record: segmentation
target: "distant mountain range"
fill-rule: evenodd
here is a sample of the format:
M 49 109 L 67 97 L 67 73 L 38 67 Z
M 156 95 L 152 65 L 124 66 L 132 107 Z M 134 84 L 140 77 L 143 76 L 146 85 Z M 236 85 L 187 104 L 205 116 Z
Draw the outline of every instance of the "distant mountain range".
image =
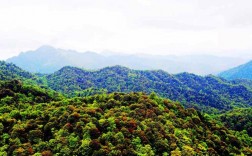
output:
M 240 58 L 224 57 L 220 57 L 205 55 L 172 56 L 145 55 L 120 55 L 116 54 L 108 55 L 100 54 L 93 52 L 87 52 L 81 53 L 76 51 L 70 50 L 57 49 L 50 46 L 43 46 L 34 51 L 22 52 L 20 55 L 7 59 L 7 62 L 11 62 L 26 70 L 30 72 L 37 73 L 52 73 L 60 69 L 65 66 L 73 66 L 88 69 L 92 69 L 94 70 L 103 68 L 109 66 L 119 65 L 127 67 L 132 69 L 143 70 L 154 70 L 161 69 L 173 74 L 175 73 L 188 72 L 197 74 L 202 75 L 212 74 L 216 74 L 222 71 L 236 66 L 245 62 L 245 60 Z
M 249 62 L 239 66 L 226 71 L 220 73 L 219 76 L 229 80 L 240 79 L 248 79 L 252 80 L 252 61 L 249 61 Z

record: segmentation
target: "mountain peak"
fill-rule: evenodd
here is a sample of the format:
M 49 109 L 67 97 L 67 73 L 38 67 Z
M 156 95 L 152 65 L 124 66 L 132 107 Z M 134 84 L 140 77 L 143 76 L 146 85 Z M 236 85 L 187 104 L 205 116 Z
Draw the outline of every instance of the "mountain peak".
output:
M 125 66 L 137 70 L 156 70 L 160 69 L 170 73 L 174 74 L 186 71 L 187 72 L 203 75 L 213 74 L 237 65 L 244 62 L 239 59 L 229 59 L 216 57 L 202 56 L 200 58 L 196 56 L 187 56 L 175 57 L 171 56 L 147 55 L 107 55 L 102 54 L 90 51 L 87 51 L 82 53 L 77 51 L 71 50 L 67 50 L 59 48 L 56 48 L 50 45 L 43 45 L 37 49 L 22 53 L 18 56 L 6 60 L 15 64 L 28 71 L 38 73 L 52 73 L 56 71 L 65 66 L 74 66 L 92 70 L 95 70 L 110 66 L 119 65 Z
M 51 50 L 49 51 L 55 50 L 57 49 L 52 46 L 48 45 L 43 45 L 36 50 L 38 51 L 46 51 Z
M 77 67 L 69 66 L 65 66 L 63 67 L 59 70 L 60 72 L 64 71 L 75 70 L 83 70 Z M 57 72 L 57 71 L 56 70 L 56 72 Z
M 113 65 L 115 66 L 106 67 L 102 69 L 107 69 L 114 70 L 121 69 L 130 70 L 130 69 L 124 66 L 118 65 Z

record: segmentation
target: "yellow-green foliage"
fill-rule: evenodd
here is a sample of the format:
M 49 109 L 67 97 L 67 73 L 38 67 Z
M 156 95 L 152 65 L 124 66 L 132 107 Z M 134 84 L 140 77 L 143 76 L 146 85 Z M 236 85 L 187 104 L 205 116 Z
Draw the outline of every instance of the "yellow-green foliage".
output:
M 2 100 L 8 96 L 1 98 L 0 110 L 3 110 L 0 114 L 0 155 L 88 155 L 137 155 L 141 156 L 168 155 L 228 155 L 233 154 L 237 155 L 246 154 L 252 154 L 250 138 L 248 135 L 233 131 L 230 131 L 225 127 L 216 123 L 211 118 L 206 118 L 194 109 L 184 109 L 179 103 L 164 99 L 159 97 L 153 93 L 149 96 L 142 93 L 120 93 L 102 94 L 80 98 L 74 98 L 68 99 L 51 92 L 48 93 L 44 90 L 37 87 L 24 86 L 17 81 L 14 88 L 8 88 L 6 84 L 2 89 L 10 89 L 9 99 L 13 101 L 12 103 Z

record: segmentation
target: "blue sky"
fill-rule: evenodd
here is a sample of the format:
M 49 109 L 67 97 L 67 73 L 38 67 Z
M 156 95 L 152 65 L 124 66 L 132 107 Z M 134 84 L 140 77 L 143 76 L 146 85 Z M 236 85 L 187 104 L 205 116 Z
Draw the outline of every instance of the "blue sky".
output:
M 109 51 L 128 54 L 141 53 L 165 55 L 179 55 L 202 54 L 218 55 L 223 56 L 248 57 L 252 56 L 251 52 L 252 48 L 252 8 L 252 1 L 248 0 L 142 0 L 55 0 L 22 0 L 0 1 L 0 60 L 17 54 L 22 51 L 34 49 L 46 44 L 65 49 L 73 49 L 79 51 L 87 51 L 105 52 Z

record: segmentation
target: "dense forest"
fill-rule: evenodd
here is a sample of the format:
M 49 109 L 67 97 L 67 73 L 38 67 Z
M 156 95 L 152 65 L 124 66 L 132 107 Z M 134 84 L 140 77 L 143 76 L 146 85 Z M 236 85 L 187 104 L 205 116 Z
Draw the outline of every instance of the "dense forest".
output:
M 204 115 L 192 108 L 188 109 L 184 109 L 179 103 L 166 99 L 161 98 L 152 92 L 149 96 L 143 93 L 121 93 L 101 94 L 85 97 L 66 98 L 52 91 L 47 91 L 36 86 L 30 86 L 24 85 L 19 81 L 1 82 L 0 147 L 0 155 L 100 155 L 172 155 L 231 155 L 252 154 L 251 148 L 252 146 L 251 138 L 246 133 L 231 131 L 222 125 L 217 123 L 208 115 Z
M 160 96 L 181 102 L 185 107 L 193 107 L 199 110 L 204 111 L 216 112 L 230 110 L 237 107 L 237 108 L 252 106 L 252 82 L 249 80 L 238 80 L 230 81 L 210 75 L 205 77 L 200 76 L 188 73 L 184 73 L 173 75 L 167 73 L 161 70 L 151 71 L 132 70 L 124 67 L 118 66 L 109 67 L 94 71 L 89 71 L 73 67 L 65 67 L 58 71 L 50 75 L 40 74 L 32 74 L 23 70 L 15 65 L 14 64 L 6 63 L 2 61 L 0 65 L 1 72 L 0 75 L 2 80 L 12 80 L 13 78 L 22 80 L 26 83 L 39 85 L 44 88 L 49 88 L 71 97 L 77 96 L 92 95 L 99 93 L 126 92 L 127 93 L 134 91 L 135 92 L 144 92 L 148 94 L 155 92 Z
M 246 79 L 237 79 L 230 81 L 234 84 L 238 84 L 243 85 L 249 88 L 252 88 L 252 80 Z
M 185 73 L 174 75 L 169 74 L 161 70 L 153 71 L 143 71 L 133 70 L 119 66 L 112 66 L 114 67 L 109 67 L 96 71 L 87 71 L 79 68 L 71 67 L 65 67 L 51 75 L 46 76 L 45 78 L 49 87 L 62 93 L 76 96 L 76 93 L 81 94 L 81 91 L 91 88 L 98 89 L 105 89 L 109 92 L 130 92 L 132 91 L 137 92 L 141 91 L 147 93 L 156 92 L 159 96 L 182 102 L 185 106 L 198 108 L 198 109 L 207 111 L 210 110 L 229 110 L 235 107 L 246 107 L 252 105 L 252 91 L 250 86 L 245 86 L 244 83 L 234 82 L 230 81 L 210 75 L 205 77 L 199 76 L 193 74 Z
M 227 127 L 235 130 L 240 131 L 246 130 L 251 137 L 252 135 L 252 108 L 238 108 L 233 110 L 232 110 L 220 115 L 220 119 Z
M 118 66 L 105 68 L 97 71 L 89 71 L 72 67 L 66 67 L 51 75 L 33 74 L 25 71 L 13 64 L 1 62 L 0 67 L 0 155 L 32 155 L 39 156 L 62 155 L 135 155 L 143 156 L 160 155 L 170 155 L 174 156 L 181 155 L 252 155 L 251 106 L 252 94 L 250 84 L 243 80 L 229 81 L 213 76 L 203 77 L 187 73 L 172 75 L 160 70 L 156 71 L 140 71 Z
M 25 80 L 34 78 L 34 75 L 18 67 L 14 64 L 10 63 L 7 63 L 3 61 L 0 61 L 0 80 L 9 80 L 16 79 Z

